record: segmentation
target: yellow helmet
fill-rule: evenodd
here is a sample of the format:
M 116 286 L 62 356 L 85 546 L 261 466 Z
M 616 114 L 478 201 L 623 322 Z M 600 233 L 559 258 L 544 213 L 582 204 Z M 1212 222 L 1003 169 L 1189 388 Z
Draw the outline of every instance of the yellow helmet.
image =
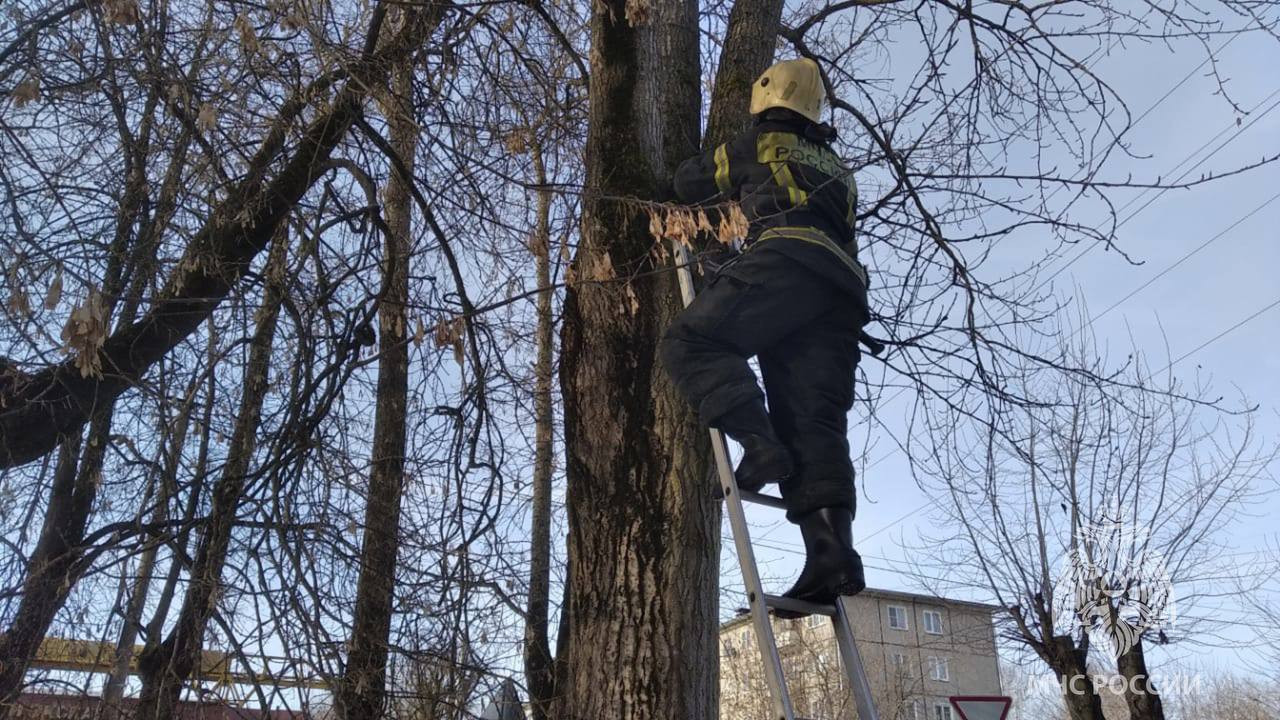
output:
M 820 122 L 822 106 L 826 95 L 817 63 L 810 59 L 804 58 L 779 62 L 767 69 L 753 84 L 750 111 L 754 115 L 775 107 L 787 108 L 797 112 L 815 122 Z

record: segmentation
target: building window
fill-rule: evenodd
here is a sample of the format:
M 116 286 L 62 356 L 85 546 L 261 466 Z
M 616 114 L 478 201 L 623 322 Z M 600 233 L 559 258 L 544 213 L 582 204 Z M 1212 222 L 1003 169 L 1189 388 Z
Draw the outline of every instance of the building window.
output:
M 927 720 L 923 714 L 920 701 L 916 700 L 911 702 L 909 715 L 911 720 Z
M 888 605 L 888 612 L 889 628 L 899 630 L 908 630 L 908 625 L 906 608 L 902 606 Z
M 740 647 L 744 650 L 750 646 L 751 641 L 751 637 L 750 630 L 744 629 L 741 633 L 741 643 Z
M 949 669 L 949 660 L 945 658 L 931 657 L 926 658 L 930 673 L 930 678 L 935 681 L 950 682 Z
M 930 634 L 939 635 L 943 634 L 942 615 L 941 611 L 926 610 L 923 614 L 923 624 L 926 633 Z
M 899 677 L 910 678 L 910 669 L 906 661 L 906 657 L 903 653 L 895 652 L 890 655 L 890 659 L 893 665 L 895 671 Z
M 825 616 L 818 614 L 813 614 L 808 616 L 807 623 L 808 627 L 813 628 L 821 627 L 822 622 L 825 618 Z
M 942 703 L 938 703 L 934 705 L 934 711 L 933 720 L 953 720 L 952 711 L 950 706 Z

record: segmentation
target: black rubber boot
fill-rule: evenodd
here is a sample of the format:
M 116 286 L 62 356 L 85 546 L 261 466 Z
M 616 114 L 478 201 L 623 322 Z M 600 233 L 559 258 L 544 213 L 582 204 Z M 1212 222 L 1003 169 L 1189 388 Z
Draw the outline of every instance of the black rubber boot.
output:
M 790 476 L 794 469 L 790 452 L 777 437 L 767 413 L 759 400 L 740 404 L 717 420 L 714 425 L 744 447 L 744 455 L 734 473 L 740 491 L 757 492 L 768 483 L 777 482 Z
M 806 550 L 806 562 L 795 584 L 785 593 L 784 597 L 820 604 L 833 603 L 839 595 L 855 595 L 865 589 L 865 579 L 861 558 L 852 547 L 852 526 L 853 512 L 842 507 L 819 508 L 803 516 L 799 523 Z M 804 613 L 781 610 L 776 610 L 774 614 L 780 618 L 800 618 Z

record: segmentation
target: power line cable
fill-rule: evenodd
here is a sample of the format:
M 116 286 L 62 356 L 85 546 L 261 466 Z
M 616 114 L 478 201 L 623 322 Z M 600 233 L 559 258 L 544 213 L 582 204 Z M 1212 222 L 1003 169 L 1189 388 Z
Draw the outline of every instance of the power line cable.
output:
M 1238 128 L 1234 134 L 1174 181 L 1179 182 L 1198 167 L 1218 153 L 1228 144 L 1263 118 L 1280 106 L 1280 102 L 1276 102 L 1244 126 L 1229 125 L 1200 146 L 1171 169 L 1175 171 L 1196 156 L 1206 147 L 1234 127 Z M 1212 55 L 1184 77 L 1144 111 L 1133 123 L 1135 125 L 1161 104 L 1177 89 L 1212 59 Z M 1093 248 L 1087 247 L 1064 266 L 1053 273 L 1050 277 L 1036 285 L 1032 292 L 1037 291 L 1073 265 Z M 1172 269 L 1170 267 L 1153 279 L 1125 297 L 1119 302 L 1092 319 L 1084 326 L 1073 333 L 1071 337 L 1105 314 L 1110 312 L 1115 306 L 1124 302 Z M 1172 188 L 1163 188 L 1150 200 L 1118 223 L 1117 228 L 1121 227 L 1149 206 Z M 1224 235 L 1228 232 L 1224 230 L 1175 264 L 1175 267 L 1189 257 Z M 1275 199 L 1273 198 L 1230 226 L 1229 230 L 1258 212 Z M 1252 112 L 1280 94 L 1279 88 L 1248 112 Z M 1238 34 L 1231 37 L 1214 51 L 1214 55 L 1220 52 L 1239 36 Z M 904 387 L 884 402 L 888 403 L 898 398 L 910 388 Z M 864 468 L 868 470 L 894 454 L 889 453 Z M 1121 207 L 1121 212 L 1146 194 L 1142 193 Z M 1048 197 L 1052 198 L 1063 186 L 1059 185 Z
M 1100 313 L 1091 317 L 1087 322 L 1073 332 L 1067 339 L 1069 340 L 1118 307 L 1166 275 L 1246 221 L 1276 201 L 1280 199 L 1279 191 L 1261 204 L 1236 220 L 1201 244 L 1183 255 L 1177 260 L 1112 304 Z
M 1216 335 L 1190 351 L 1184 354 L 1168 364 L 1160 372 L 1167 370 L 1178 363 L 1196 353 L 1239 328 L 1247 324 L 1253 320 L 1280 305 L 1280 297 L 1239 322 Z
M 1240 34 L 1232 36 L 1215 50 L 1211 55 L 1194 68 L 1139 115 L 1131 125 L 1135 126 L 1159 106 L 1197 72 L 1210 62 L 1214 56 L 1232 43 Z M 1180 177 L 1179 181 L 1201 164 L 1217 153 L 1228 143 L 1279 106 L 1280 102 L 1276 102 L 1261 115 L 1251 120 L 1249 124 L 1241 128 L 1230 138 Z M 1200 146 L 1171 169 L 1175 171 L 1196 156 L 1205 148 L 1236 125 L 1229 125 Z M 1072 265 L 1091 249 L 1091 246 L 1083 251 L 1050 277 L 1036 286 L 1033 291 L 1038 290 Z M 1136 210 L 1118 224 L 1118 229 L 1142 211 L 1170 188 L 1163 188 L 1157 193 L 1156 197 Z M 889 453 L 866 466 L 863 470 L 869 470 L 895 454 Z M 898 398 L 910 388 L 903 387 L 883 402 L 887 404 Z M 1280 93 L 1279 88 L 1248 112 L 1255 110 Z M 1139 198 L 1144 197 L 1144 192 L 1121 207 L 1120 211 L 1124 210 Z M 1045 199 L 1050 199 L 1065 186 L 1060 185 Z M 1086 68 L 1092 67 L 1091 63 Z
M 1183 76 L 1180 80 L 1167 90 L 1155 101 L 1151 104 L 1131 123 L 1130 128 L 1134 127 L 1161 105 L 1197 73 L 1212 61 L 1215 57 L 1229 46 L 1241 35 L 1243 31 L 1231 36 L 1194 68 Z M 1183 262 L 1189 257 L 1224 235 L 1229 231 L 1280 197 L 1278 193 L 1269 201 L 1242 218 L 1186 256 L 1147 283 L 1132 292 L 1119 302 L 1122 303 Z M 1177 182 L 1219 152 L 1229 143 L 1242 133 L 1276 108 L 1280 103 L 1276 103 L 1245 126 L 1238 129 L 1236 133 L 1225 142 L 1217 147 L 1199 162 L 1178 178 Z M 919 513 L 934 504 L 934 500 L 930 500 L 900 516 L 896 519 L 860 539 L 864 541 L 883 533 L 899 525 L 908 518 Z M 1204 143 L 1172 168 L 1173 172 L 1188 162 L 1225 133 L 1229 131 L 1233 126 L 1229 125 Z M 1131 220 L 1166 192 L 1170 189 L 1166 187 L 1160 191 L 1149 201 L 1128 216 L 1118 224 L 1117 228 Z M 1090 248 L 1086 248 L 1082 253 L 1074 258 L 1065 266 L 1053 274 L 1046 282 L 1050 281 L 1080 259 Z M 870 470 L 897 453 L 890 452 L 862 468 L 864 472 Z M 906 392 L 909 388 L 903 387 L 884 402 L 889 403 L 896 399 Z M 1121 207 L 1120 213 L 1146 194 L 1142 193 Z M 1255 106 L 1253 110 L 1280 94 L 1279 89 Z M 1065 186 L 1060 184 L 1046 199 L 1050 199 Z M 1096 60 L 1085 65 L 1086 69 L 1092 68 Z M 1170 364 L 1171 366 L 1187 356 L 1186 355 Z M 1037 290 L 1044 285 L 1043 281 L 1034 289 Z M 1217 336 L 1220 337 L 1230 332 L 1233 328 Z M 1114 305 L 1103 313 L 1109 312 L 1116 306 Z M 1102 316 L 1098 315 L 1090 323 Z M 1204 346 L 1200 347 L 1188 355 L 1197 351 Z
M 1222 150 L 1226 145 L 1238 138 L 1240 134 L 1274 111 L 1280 102 L 1277 102 L 1260 114 L 1253 117 L 1248 124 L 1242 126 L 1236 123 L 1229 124 L 1176 165 L 1168 171 L 1174 173 L 1207 147 L 1234 128 L 1240 128 L 1234 134 L 1175 180 L 1175 184 L 1183 179 L 1198 167 Z M 1268 102 L 1280 95 L 1280 88 L 1278 88 L 1257 104 L 1245 112 L 1246 115 L 1251 115 Z M 1123 211 L 1151 192 L 1157 192 L 1156 188 L 1147 188 L 1119 208 L 1117 214 Z M 1156 197 L 1144 205 L 1119 223 L 1120 226 L 1126 223 L 1160 196 L 1169 191 L 1171 188 L 1163 188 L 1158 190 Z
M 1245 125 L 1240 126 L 1234 134 L 1175 180 L 1173 184 L 1176 184 L 1186 177 L 1198 167 L 1206 162 L 1264 117 L 1280 106 L 1279 101 Z M 1035 293 L 1075 264 L 1095 248 L 1096 243 L 1086 246 L 1065 265 L 1056 270 L 1047 278 L 1039 282 L 1030 292 Z M 1117 224 L 1116 229 L 1122 227 L 1166 193 L 1172 188 L 1167 187 L 1161 189 L 1141 207 L 1136 210 Z M 1203 146 L 1185 159 L 1179 166 L 1187 161 L 1201 150 Z M 1278 89 L 1268 99 L 1280 93 Z M 1235 125 L 1228 125 L 1228 130 Z

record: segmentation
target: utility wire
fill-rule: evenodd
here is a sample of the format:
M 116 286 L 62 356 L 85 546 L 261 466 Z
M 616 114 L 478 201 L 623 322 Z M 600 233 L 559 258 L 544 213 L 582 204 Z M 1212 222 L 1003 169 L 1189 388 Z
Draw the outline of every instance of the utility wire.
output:
M 1230 37 L 1208 57 L 1194 68 L 1139 115 L 1133 122 L 1134 127 L 1166 100 L 1195 74 L 1234 41 L 1240 34 L 1236 34 Z M 1261 115 L 1251 120 L 1249 124 L 1239 128 L 1235 134 L 1189 170 L 1177 179 L 1180 180 L 1201 164 L 1215 155 L 1228 143 L 1233 140 L 1263 117 L 1280 105 L 1279 101 L 1270 107 Z M 1172 172 L 1177 170 L 1197 155 L 1205 148 L 1235 126 L 1228 125 L 1173 167 Z M 1046 280 L 1038 284 L 1032 291 L 1038 290 L 1077 261 L 1093 247 L 1088 247 Z M 1118 229 L 1146 208 L 1171 188 L 1164 188 L 1151 200 L 1133 212 L 1118 224 Z M 867 465 L 863 470 L 869 470 L 895 454 L 891 452 Z M 893 402 L 910 388 L 904 387 L 885 400 L 885 404 Z M 1251 112 L 1280 94 L 1279 88 L 1252 109 Z M 1148 189 L 1121 207 L 1121 212 L 1146 194 Z M 1050 199 L 1065 186 L 1059 185 L 1046 199 Z
M 1170 169 L 1170 173 L 1176 172 L 1183 165 L 1235 127 L 1239 128 L 1234 134 L 1175 180 L 1174 185 L 1185 178 L 1195 169 L 1214 156 L 1246 130 L 1247 130 L 1280 106 L 1279 101 L 1256 116 L 1243 126 L 1232 124 L 1228 125 L 1194 151 L 1177 165 Z M 1157 192 L 1155 197 L 1120 222 L 1118 226 L 1122 226 L 1171 188 L 1162 188 Z M 1119 208 L 1117 212 L 1122 212 L 1149 193 L 1156 192 L 1156 188 L 1147 188 Z M 1279 87 L 1266 98 L 1247 111 L 1245 115 L 1251 115 L 1268 102 L 1280 95 Z
M 1139 123 L 1189 81 L 1193 76 L 1207 65 L 1220 53 L 1233 43 L 1243 33 L 1235 33 L 1225 41 L 1199 64 L 1185 75 L 1136 117 L 1130 127 L 1131 129 Z M 1233 224 L 1187 255 L 1145 284 L 1088 322 L 1090 324 L 1133 296 L 1207 245 L 1219 238 L 1278 198 L 1280 193 L 1269 201 Z M 1276 103 L 1244 126 L 1239 128 L 1236 133 L 1199 162 L 1178 178 L 1179 181 L 1196 168 L 1211 158 L 1242 133 L 1276 108 L 1280 103 Z M 860 540 L 869 539 L 898 526 L 908 518 L 925 510 L 935 503 L 929 500 L 869 534 Z M 1173 167 L 1175 172 L 1234 126 L 1228 125 Z M 1148 207 L 1170 188 L 1166 188 L 1159 191 L 1153 198 L 1123 219 L 1117 226 L 1118 229 Z M 1083 252 L 1076 256 L 1065 266 L 1053 274 L 1046 282 L 1050 281 L 1077 261 L 1092 248 L 1086 248 Z M 872 469 L 897 453 L 891 451 L 863 468 L 864 472 Z M 903 387 L 883 402 L 890 403 L 906 392 L 909 388 Z M 1148 192 L 1149 190 L 1138 195 L 1120 208 L 1121 213 Z M 1280 88 L 1249 111 L 1257 109 L 1280 93 Z M 1059 185 L 1046 199 L 1050 199 L 1065 186 Z M 1086 69 L 1092 68 L 1096 61 L 1086 64 Z M 1170 367 L 1186 357 L 1186 355 L 1170 364 Z M 1230 333 L 1230 329 L 1217 337 Z M 1189 353 L 1193 354 L 1204 346 Z M 1042 287 L 1043 281 L 1035 289 Z M 776 527 L 766 532 L 772 532 Z
M 1196 156 L 1205 148 L 1234 127 L 1238 127 L 1237 132 L 1176 179 L 1175 184 L 1219 152 L 1228 144 L 1263 118 L 1280 106 L 1279 101 L 1242 127 L 1229 125 L 1200 146 L 1171 169 L 1175 171 Z M 1215 50 L 1213 54 L 1185 76 L 1151 105 L 1133 122 L 1134 126 L 1161 104 L 1215 56 L 1232 43 L 1240 34 L 1232 36 Z M 1228 231 L 1258 212 L 1277 198 L 1273 198 L 1242 218 L 1163 272 L 1151 281 L 1159 278 L 1189 257 L 1224 235 Z M 1073 265 L 1093 248 L 1087 247 L 1069 262 L 1035 287 L 1032 292 L 1038 290 Z M 1117 229 L 1134 218 L 1171 188 L 1163 188 L 1149 201 L 1126 217 L 1117 225 Z M 1093 322 L 1148 286 L 1148 282 L 1099 315 L 1094 317 L 1084 326 L 1073 333 L 1072 337 Z M 1280 94 L 1279 88 L 1248 112 L 1252 112 Z M 904 387 L 888 398 L 885 403 L 893 402 L 910 388 Z M 895 454 L 889 453 L 864 468 L 869 470 Z M 1121 207 L 1121 212 L 1146 194 L 1149 189 Z M 1059 186 L 1047 197 L 1051 198 L 1064 186 Z
M 1197 163 L 1173 181 L 1175 185 L 1201 165 L 1206 162 L 1264 117 L 1280 106 L 1280 100 L 1261 114 L 1257 116 L 1247 124 L 1239 127 L 1234 134 Z M 1041 281 L 1030 292 L 1035 293 L 1075 264 L 1095 248 L 1096 243 L 1086 246 L 1065 265 L 1056 270 L 1047 278 Z M 1118 223 L 1116 229 L 1122 227 L 1171 189 L 1167 187 L 1162 189 L 1143 205 Z M 1200 147 L 1173 169 L 1176 169 L 1200 152 L 1204 146 Z M 1279 89 L 1262 102 L 1265 102 L 1280 93 Z M 1128 203 L 1136 202 L 1136 199 Z
M 1228 226 L 1198 246 L 1183 255 L 1177 260 L 1098 314 L 1091 317 L 1089 321 L 1074 331 L 1067 339 L 1071 339 L 1116 308 L 1160 279 L 1249 219 L 1273 203 L 1280 199 L 1279 191 L 1263 203 L 1236 220 Z
M 1191 356 L 1225 336 L 1248 323 L 1272 309 L 1280 305 L 1280 297 L 1239 322 L 1216 335 L 1190 351 L 1184 354 L 1168 364 L 1159 372 L 1163 372 L 1173 366 Z
M 1161 369 L 1158 374 L 1162 373 L 1229 334 L 1280 305 L 1279 297 L 1252 314 L 1209 339 L 1190 351 L 1180 356 Z M 934 500 L 930 499 L 896 519 L 858 540 L 863 541 L 867 540 L 897 526 L 908 518 L 921 512 L 936 504 Z M 873 463 L 869 468 L 890 456 L 886 455 Z

